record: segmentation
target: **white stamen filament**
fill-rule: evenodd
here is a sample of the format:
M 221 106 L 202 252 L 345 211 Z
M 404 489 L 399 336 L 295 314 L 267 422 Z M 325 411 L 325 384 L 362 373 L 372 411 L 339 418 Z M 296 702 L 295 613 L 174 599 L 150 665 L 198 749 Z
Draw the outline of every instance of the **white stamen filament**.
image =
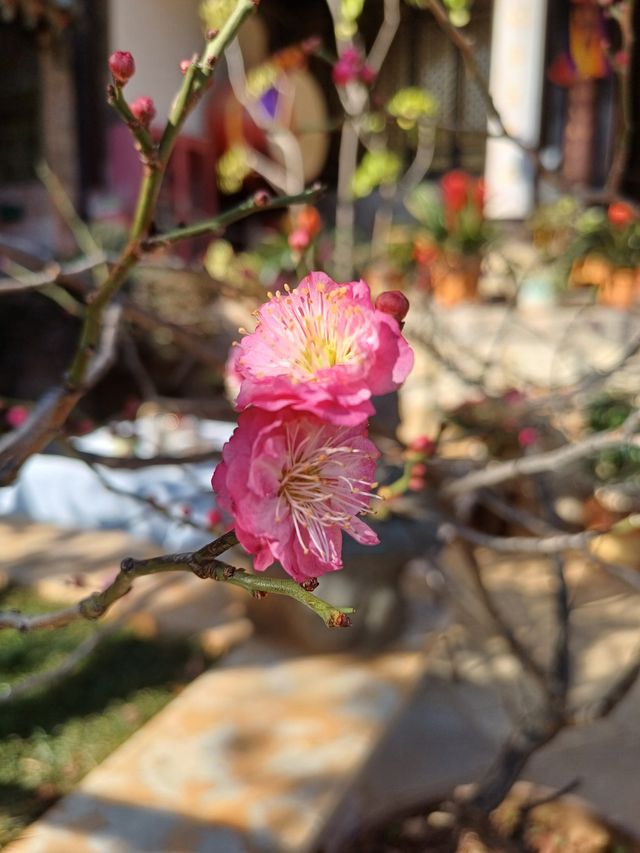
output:
M 354 516 L 369 512 L 370 499 L 377 496 L 370 491 L 374 484 L 357 476 L 362 470 L 354 471 L 355 477 L 349 477 L 348 472 L 355 462 L 354 454 L 367 455 L 365 451 L 346 444 L 348 428 L 338 429 L 322 427 L 299 438 L 300 428 L 299 423 L 291 423 L 286 430 L 286 442 L 287 458 L 282 470 L 282 477 L 276 505 L 276 522 L 282 521 L 288 507 L 296 537 L 304 553 L 312 552 L 325 561 L 334 562 L 340 558 L 331 537 L 331 528 L 339 527 L 348 529 Z

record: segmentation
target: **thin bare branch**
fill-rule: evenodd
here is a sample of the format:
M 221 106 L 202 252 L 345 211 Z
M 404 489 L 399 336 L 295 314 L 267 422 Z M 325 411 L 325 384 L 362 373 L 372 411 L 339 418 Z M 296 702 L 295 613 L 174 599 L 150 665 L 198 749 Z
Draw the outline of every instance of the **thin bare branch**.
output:
M 0 705 L 17 699 L 55 683 L 71 673 L 94 652 L 97 647 L 107 634 L 112 632 L 114 625 L 95 631 L 87 637 L 57 665 L 49 669 L 25 677 L 13 684 L 3 685 L 0 695 Z
M 105 255 L 93 253 L 66 264 L 60 264 L 56 262 L 46 263 L 42 271 L 18 275 L 13 271 L 10 279 L 0 279 L 0 295 L 34 290 L 60 283 L 62 279 L 91 271 L 105 264 L 107 259 Z
M 454 497 L 476 489 L 495 485 L 522 476 L 552 471 L 604 450 L 624 446 L 640 446 L 640 437 L 634 435 L 640 421 L 640 411 L 634 411 L 620 427 L 594 434 L 578 442 L 566 445 L 558 449 L 520 457 L 506 462 L 492 464 L 478 471 L 473 472 L 443 487 L 442 494 L 448 498 Z
M 372 46 L 367 56 L 366 61 L 367 65 L 377 74 L 378 74 L 387 56 L 397 32 L 400 24 L 400 5 L 399 0 L 384 0 L 383 21 Z
M 31 616 L 13 611 L 0 612 L 0 629 L 12 628 L 24 632 L 47 628 L 60 627 L 82 619 L 95 620 L 104 615 L 113 604 L 129 592 L 138 577 L 180 571 L 191 572 L 199 578 L 231 583 L 258 597 L 271 593 L 286 596 L 298 601 L 313 610 L 328 627 L 348 627 L 351 623 L 349 616 L 354 608 L 334 606 L 316 596 L 292 580 L 252 574 L 217 560 L 218 556 L 239 543 L 233 529 L 198 550 L 190 552 L 163 555 L 141 560 L 127 558 L 122 561 L 120 570 L 112 582 L 102 591 L 93 593 L 72 606 L 48 613 Z
M 547 675 L 544 669 L 535 659 L 531 653 L 515 634 L 490 593 L 484 581 L 482 570 L 472 547 L 465 543 L 461 543 L 461 548 L 469 569 L 486 610 L 513 654 L 523 668 L 535 681 L 542 694 L 550 701 L 555 701 L 547 683 Z
M 560 551 L 581 549 L 590 541 L 600 535 L 593 531 L 587 531 L 571 534 L 560 534 L 544 537 L 504 537 L 487 534 L 476 530 L 452 519 L 448 518 L 442 522 L 438 532 L 439 537 L 445 541 L 453 540 L 458 537 L 479 546 L 485 547 L 498 553 L 516 553 L 546 555 L 552 555 Z
M 609 715 L 629 693 L 636 683 L 640 675 L 640 646 L 638 646 L 633 654 L 631 662 L 605 693 L 594 701 L 574 711 L 571 716 L 572 722 L 577 725 L 590 724 Z

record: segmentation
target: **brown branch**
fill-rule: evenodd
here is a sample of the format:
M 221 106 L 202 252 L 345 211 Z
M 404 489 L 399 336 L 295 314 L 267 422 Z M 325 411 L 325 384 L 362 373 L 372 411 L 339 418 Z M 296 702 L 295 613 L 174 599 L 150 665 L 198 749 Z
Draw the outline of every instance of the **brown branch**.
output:
M 511 140 L 528 153 L 531 153 L 531 149 L 519 140 L 511 136 L 507 130 L 490 92 L 489 83 L 482 72 L 475 56 L 473 45 L 450 20 L 447 12 L 439 0 L 426 0 L 425 7 L 428 8 L 447 37 L 459 51 L 469 75 L 477 85 L 485 103 L 489 117 L 497 124 L 501 135 Z
M 505 798 L 523 771 L 532 755 L 552 740 L 564 727 L 565 723 L 561 714 L 547 713 L 535 724 L 528 725 L 524 722 L 513 731 L 493 763 L 475 789 L 470 799 L 461 801 L 463 811 L 467 808 L 487 814 L 495 809 Z
M 14 272 L 9 279 L 0 279 L 0 296 L 20 292 L 38 289 L 52 285 L 63 283 L 65 278 L 75 276 L 92 270 L 103 265 L 107 260 L 105 255 L 95 253 L 76 260 L 67 264 L 60 264 L 56 262 L 45 263 L 40 271 L 18 276 Z
M 74 387 L 60 386 L 50 391 L 41 398 L 31 412 L 25 423 L 0 439 L 0 485 L 7 485 L 13 481 L 24 461 L 36 451 L 46 446 L 58 435 L 68 416 L 88 388 L 95 384 L 110 365 L 114 357 L 118 326 L 121 312 L 120 306 L 113 305 L 107 313 L 101 343 L 88 367 L 86 382 L 82 387 Z
M 120 570 L 114 580 L 102 591 L 93 593 L 72 606 L 48 613 L 31 616 L 11 611 L 0 612 L 0 629 L 11 628 L 24 632 L 29 632 L 45 628 L 61 627 L 84 618 L 94 620 L 104 615 L 112 605 L 130 591 L 135 579 L 142 576 L 172 571 L 196 571 L 207 565 L 225 551 L 238 543 L 234 531 L 230 531 L 197 551 L 179 554 L 173 554 L 141 561 L 136 561 L 131 558 L 123 560 Z
M 592 723 L 607 716 L 629 693 L 636 683 L 640 674 L 640 646 L 635 651 L 631 663 L 613 683 L 606 693 L 593 702 L 575 710 L 571 715 L 571 721 L 576 725 L 583 725 Z
M 236 0 L 235 6 L 221 30 L 206 46 L 201 63 L 193 63 L 189 68 L 174 101 L 154 158 L 146 161 L 128 241 L 117 262 L 106 274 L 89 299 L 76 351 L 66 374 L 64 385 L 43 397 L 23 426 L 0 443 L 0 485 L 6 485 L 14 480 L 21 466 L 29 456 L 43 449 L 60 430 L 70 412 L 92 383 L 103 366 L 99 345 L 105 313 L 140 257 L 142 243 L 148 236 L 166 167 L 174 145 L 186 118 L 206 89 L 218 57 L 235 35 L 240 26 L 255 8 L 254 0 Z M 94 249 L 93 239 L 73 209 L 70 200 L 57 193 L 57 202 L 63 204 L 65 218 L 74 224 L 77 239 L 87 240 L 86 245 Z
M 74 446 L 72 455 L 90 465 L 98 465 L 109 469 L 120 470 L 139 470 L 151 467 L 171 465 L 183 466 L 209 462 L 213 463 L 220 455 L 220 451 L 213 448 L 192 453 L 179 455 L 161 454 L 146 458 L 134 457 L 116 457 L 82 451 Z
M 581 549 L 590 541 L 600 535 L 594 531 L 585 531 L 573 534 L 566 534 L 562 533 L 545 537 L 504 537 L 487 534 L 474 529 L 450 518 L 442 519 L 438 534 L 441 539 L 448 541 L 458 537 L 479 546 L 485 547 L 498 553 L 521 553 L 543 555 L 553 555 L 559 551 Z
M 73 606 L 49 613 L 31 616 L 13 611 L 0 612 L 0 629 L 10 628 L 25 632 L 46 628 L 60 627 L 82 619 L 95 620 L 104 615 L 113 604 L 129 592 L 138 577 L 177 571 L 188 571 L 203 579 L 210 579 L 235 585 L 254 595 L 276 594 L 286 596 L 298 601 L 313 610 L 324 622 L 327 627 L 348 627 L 351 623 L 349 616 L 354 608 L 334 606 L 317 597 L 293 580 L 251 574 L 222 562 L 217 557 L 239 543 L 233 529 L 196 551 L 174 554 L 168 554 L 141 560 L 130 558 L 123 560 L 117 576 L 104 590 L 89 595 Z
M 484 607 L 513 654 L 524 670 L 533 678 L 547 700 L 555 701 L 547 683 L 547 675 L 544 669 L 535 659 L 529 650 L 516 636 L 495 602 L 484 581 L 482 570 L 472 547 L 463 542 L 461 548 L 469 570 L 475 583 Z
M 86 638 L 58 664 L 50 669 L 27 676 L 12 684 L 4 685 L 0 697 L 0 705 L 16 700 L 34 691 L 42 689 L 58 681 L 73 672 L 77 666 L 89 657 L 95 650 L 104 637 L 111 632 L 115 626 L 109 626 L 93 633 Z
M 521 457 L 505 462 L 490 465 L 443 486 L 442 493 L 448 499 L 479 488 L 491 486 L 522 476 L 552 471 L 604 450 L 624 446 L 640 446 L 640 437 L 633 435 L 640 421 L 640 410 L 632 413 L 620 427 L 594 434 L 581 441 L 553 450 Z
M 69 455 L 85 463 L 92 471 L 103 487 L 113 494 L 130 499 L 150 509 L 172 522 L 179 523 L 203 532 L 210 533 L 210 527 L 196 522 L 188 515 L 178 515 L 168 507 L 160 504 L 153 498 L 144 496 L 115 485 L 102 473 L 98 464 L 93 461 L 90 454 L 85 454 L 77 450 L 68 442 L 63 443 Z

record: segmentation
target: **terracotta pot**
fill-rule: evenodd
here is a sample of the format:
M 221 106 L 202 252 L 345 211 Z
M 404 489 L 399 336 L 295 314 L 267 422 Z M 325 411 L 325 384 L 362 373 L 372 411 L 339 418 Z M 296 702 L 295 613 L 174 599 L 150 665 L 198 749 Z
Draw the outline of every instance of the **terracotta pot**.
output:
M 606 281 L 598 289 L 598 301 L 602 304 L 620 308 L 627 308 L 634 304 L 640 294 L 640 269 L 618 267 L 612 269 Z
M 438 258 L 433 262 L 430 269 L 431 279 L 431 287 L 434 299 L 439 305 L 450 306 L 465 302 L 475 301 L 478 297 L 478 284 L 480 271 L 481 259 L 476 256 L 460 256 L 446 255 Z
M 608 280 L 612 272 L 613 267 L 606 259 L 597 255 L 587 255 L 585 258 L 579 259 L 573 263 L 569 278 L 569 282 L 571 286 L 595 286 L 599 287 L 605 284 Z

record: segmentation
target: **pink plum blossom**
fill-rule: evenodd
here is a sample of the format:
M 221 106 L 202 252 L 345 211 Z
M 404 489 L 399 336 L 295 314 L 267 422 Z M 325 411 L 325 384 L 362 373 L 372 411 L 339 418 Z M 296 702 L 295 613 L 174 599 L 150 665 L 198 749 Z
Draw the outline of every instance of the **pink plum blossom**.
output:
M 338 425 L 356 425 L 366 420 L 374 411 L 370 397 L 396 390 L 405 379 L 413 366 L 413 352 L 402 335 L 395 317 L 373 308 L 369 287 L 363 280 L 339 285 L 322 272 L 311 272 L 293 292 L 285 286 L 285 293 L 278 292 L 257 312 L 258 322 L 254 332 L 245 336 L 232 353 L 230 365 L 242 381 L 236 404 L 240 410 L 252 405 L 274 411 L 287 407 L 312 413 L 325 420 Z
M 292 578 L 300 582 L 342 568 L 341 550 L 343 529 L 362 544 L 375 545 L 379 540 L 375 533 L 357 516 L 369 509 L 378 452 L 367 436 L 367 426 L 345 427 L 323 422 L 316 417 L 289 409 L 272 412 L 250 407 L 240 414 L 237 428 L 223 449 L 223 457 L 213 474 L 212 483 L 220 508 L 234 518 L 236 534 L 240 543 L 254 558 L 254 568 L 261 572 L 277 560 Z

